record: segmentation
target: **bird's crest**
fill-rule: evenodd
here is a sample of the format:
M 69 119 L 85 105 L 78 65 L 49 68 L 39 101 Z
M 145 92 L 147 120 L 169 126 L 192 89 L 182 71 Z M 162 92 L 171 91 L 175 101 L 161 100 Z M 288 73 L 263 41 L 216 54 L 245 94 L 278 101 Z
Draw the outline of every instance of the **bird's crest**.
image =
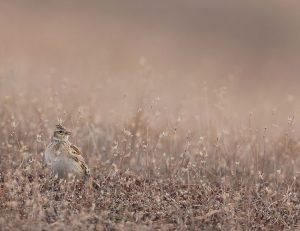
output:
M 57 129 L 62 130 L 66 130 L 61 124 L 57 124 L 56 127 Z

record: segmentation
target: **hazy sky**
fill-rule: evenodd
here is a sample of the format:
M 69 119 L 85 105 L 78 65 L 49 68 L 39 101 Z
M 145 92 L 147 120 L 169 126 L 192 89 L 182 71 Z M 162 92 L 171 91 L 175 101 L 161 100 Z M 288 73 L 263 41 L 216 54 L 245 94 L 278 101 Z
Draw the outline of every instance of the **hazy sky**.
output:
M 300 5 L 297 1 L 287 0 L 246 1 L 234 0 L 221 1 L 213 0 L 193 0 L 177 1 L 173 0 L 153 1 L 130 0 L 114 1 L 68 1 L 0 1 L 0 57 L 4 65 L 18 64 L 22 68 L 32 69 L 53 67 L 66 69 L 77 68 L 83 71 L 96 68 L 108 69 L 114 72 L 132 72 L 138 68 L 140 57 L 146 57 L 150 64 L 159 69 L 177 71 L 194 75 L 204 75 L 208 78 L 223 78 L 229 74 L 239 75 L 239 78 L 282 79 L 297 80 L 299 71 L 298 62 L 300 55 Z

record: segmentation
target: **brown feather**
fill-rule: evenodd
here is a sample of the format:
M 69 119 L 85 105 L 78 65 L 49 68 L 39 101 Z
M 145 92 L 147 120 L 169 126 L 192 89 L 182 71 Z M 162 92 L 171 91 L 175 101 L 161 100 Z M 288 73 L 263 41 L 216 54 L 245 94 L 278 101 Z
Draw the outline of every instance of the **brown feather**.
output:
M 72 144 L 70 146 L 72 150 L 72 154 L 73 153 L 77 155 L 82 155 L 82 153 L 77 146 L 76 146 Z

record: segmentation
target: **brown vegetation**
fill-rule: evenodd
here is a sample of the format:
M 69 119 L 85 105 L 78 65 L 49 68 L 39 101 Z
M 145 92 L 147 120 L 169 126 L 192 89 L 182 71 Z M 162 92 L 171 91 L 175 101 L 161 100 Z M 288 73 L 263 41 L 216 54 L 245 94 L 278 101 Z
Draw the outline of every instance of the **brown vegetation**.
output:
M 216 92 L 216 104 L 210 105 L 206 102 L 212 102 L 205 86 L 199 94 L 203 94 L 200 116 L 193 116 L 185 111 L 190 100 L 169 114 L 164 106 L 178 104 L 172 101 L 165 105 L 161 98 L 151 96 L 147 90 L 130 104 L 130 94 L 125 97 L 121 92 L 113 92 L 123 103 L 115 107 L 118 112 L 108 112 L 101 107 L 109 96 L 95 90 L 89 91 L 86 97 L 74 97 L 88 92 L 75 79 L 62 81 L 53 75 L 48 81 L 53 88 L 39 89 L 39 81 L 32 82 L 29 88 L 35 91 L 16 91 L 17 86 L 12 86 L 9 78 L 2 77 L 1 105 L 0 112 L 1 121 L 0 128 L 1 152 L 0 161 L 0 224 L 1 230 L 149 230 L 156 229 L 173 230 L 196 229 L 220 230 L 275 229 L 279 230 L 297 227 L 300 221 L 299 190 L 299 142 L 295 133 L 295 119 L 291 116 L 284 127 L 274 124 L 271 128 L 261 127 L 251 112 L 244 121 L 236 120 L 229 110 L 230 98 L 223 88 Z M 53 126 L 56 122 L 63 122 L 74 131 L 73 141 L 82 148 L 93 175 L 101 187 L 100 191 L 92 189 L 87 182 L 64 182 L 54 179 L 47 168 L 43 164 L 41 155 L 49 139 Z M 112 80 L 111 86 L 118 85 L 118 80 Z M 137 83 L 139 87 L 146 89 L 145 84 Z M 195 99 L 195 95 L 187 99 Z
M 248 1 L 174 0 L 154 1 L 144 0 L 98 1 L 62 0 L 56 1 L 0 1 L 0 231 L 23 230 L 196 230 L 279 230 L 300 229 L 300 112 L 299 101 L 300 19 L 299 0 L 256 0 Z M 72 142 L 80 148 L 95 180 L 101 187 L 100 191 L 93 189 L 88 182 L 65 182 L 56 180 L 42 161 L 42 156 L 56 123 L 62 123 L 73 131 Z

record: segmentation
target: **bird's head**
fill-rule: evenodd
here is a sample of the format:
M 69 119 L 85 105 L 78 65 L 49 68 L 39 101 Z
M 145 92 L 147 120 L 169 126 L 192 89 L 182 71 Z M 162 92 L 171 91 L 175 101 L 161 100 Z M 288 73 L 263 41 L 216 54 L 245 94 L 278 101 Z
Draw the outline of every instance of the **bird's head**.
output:
M 68 141 L 69 137 L 71 134 L 71 132 L 62 126 L 63 125 L 57 124 L 53 134 L 53 139 L 59 141 Z

